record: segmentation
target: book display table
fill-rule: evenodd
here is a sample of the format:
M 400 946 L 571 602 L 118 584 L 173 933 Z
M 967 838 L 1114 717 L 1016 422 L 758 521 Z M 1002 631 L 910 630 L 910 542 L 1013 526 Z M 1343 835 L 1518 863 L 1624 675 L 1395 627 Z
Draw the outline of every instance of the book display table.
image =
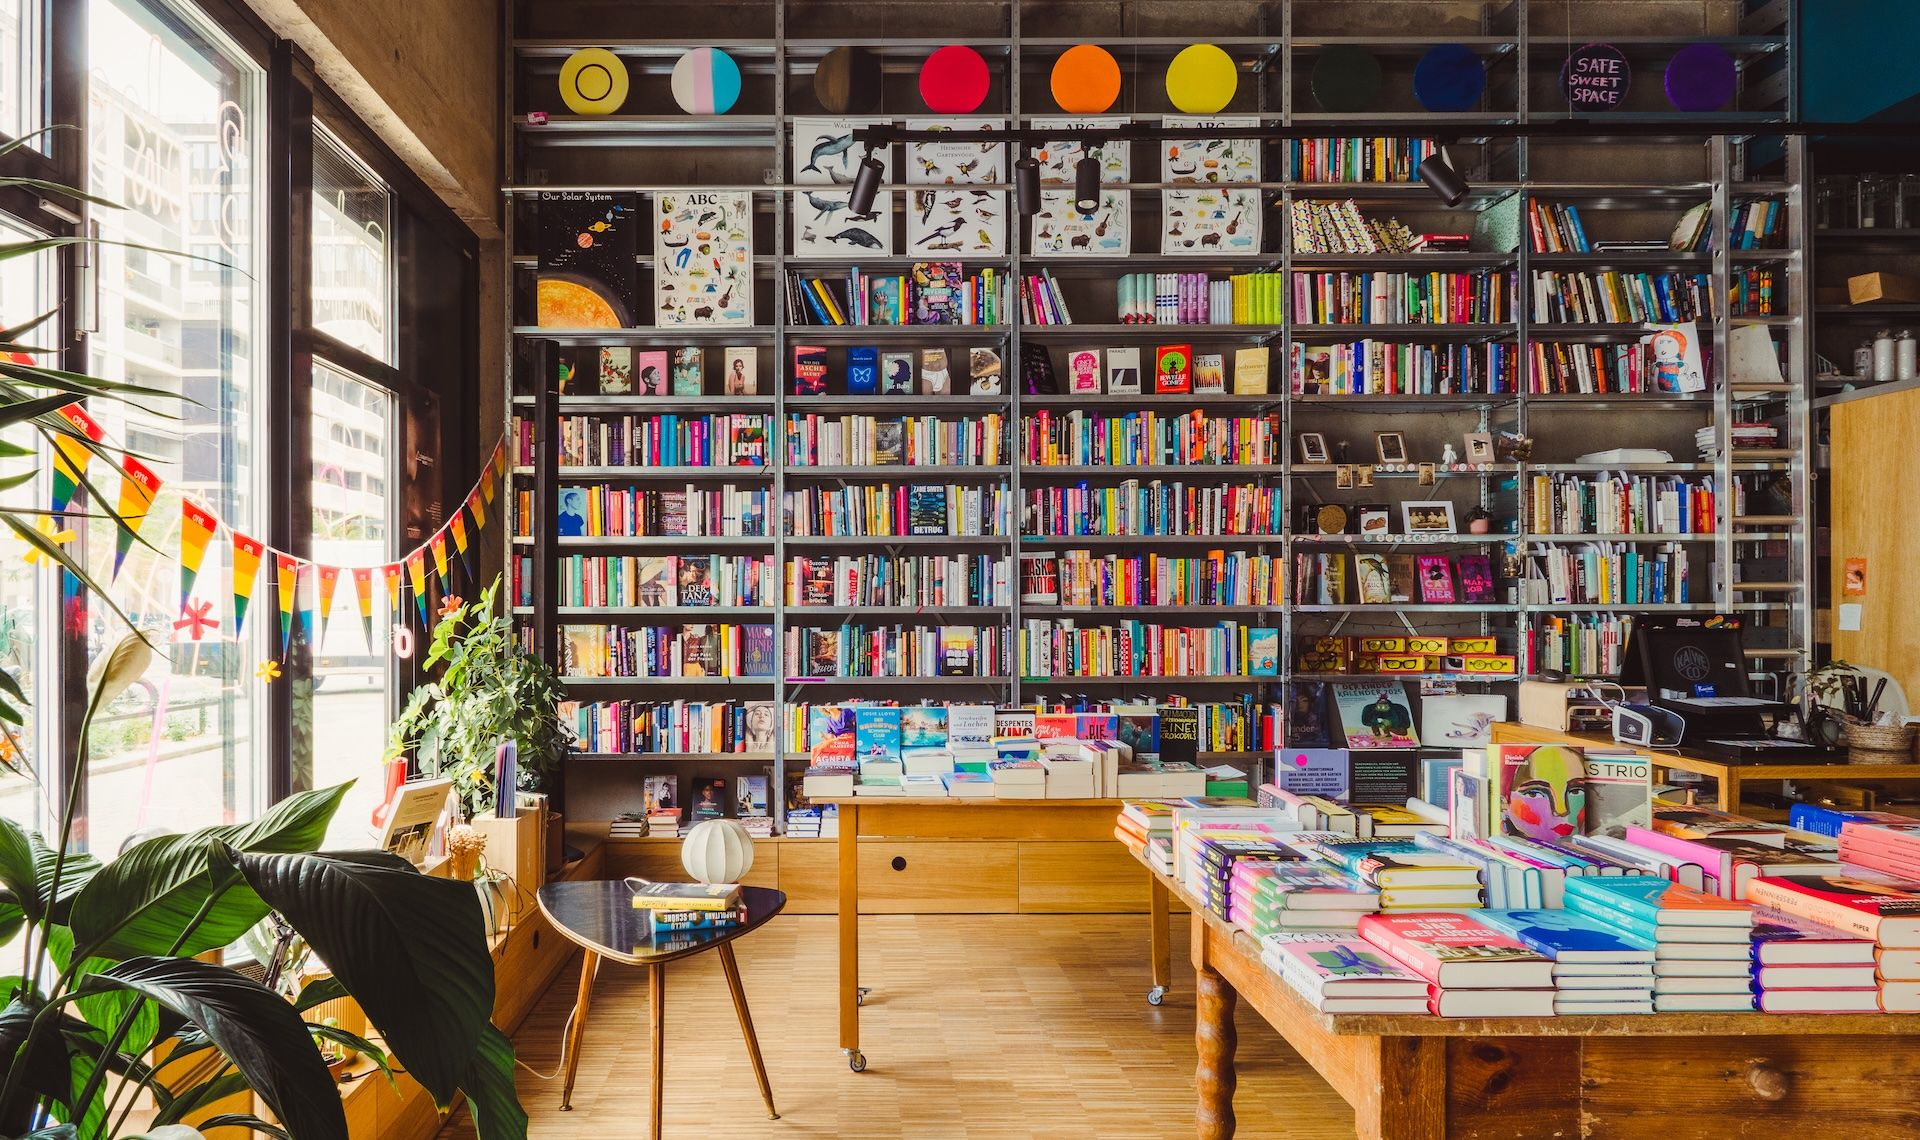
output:
M 1914 1105 L 1920 1089 L 1920 1015 L 1858 1014 L 1806 1015 L 1687 1013 L 1452 1020 L 1428 1015 L 1334 1015 L 1318 1012 L 1261 961 L 1259 941 L 1194 903 L 1176 884 L 1141 861 L 1151 876 L 1193 908 L 1191 957 L 1196 970 L 1197 1134 L 1202 1140 L 1222 1140 L 1235 1134 L 1235 1010 L 1243 1001 L 1272 1026 L 1355 1110 L 1355 1134 L 1367 1140 L 1437 1140 L 1450 1137 L 1776 1138 L 1793 1136 L 1912 1135 L 1917 1128 Z
M 1658 768 L 1695 773 L 1712 777 L 1717 783 L 1715 807 L 1723 811 L 1739 813 L 1743 783 L 1748 781 L 1821 780 L 1848 781 L 1920 781 L 1920 764 L 1849 764 L 1840 756 L 1830 763 L 1737 763 L 1615 744 L 1610 738 L 1594 734 L 1576 734 L 1514 722 L 1497 722 L 1490 729 L 1493 744 L 1565 745 L 1630 752 L 1648 759 Z

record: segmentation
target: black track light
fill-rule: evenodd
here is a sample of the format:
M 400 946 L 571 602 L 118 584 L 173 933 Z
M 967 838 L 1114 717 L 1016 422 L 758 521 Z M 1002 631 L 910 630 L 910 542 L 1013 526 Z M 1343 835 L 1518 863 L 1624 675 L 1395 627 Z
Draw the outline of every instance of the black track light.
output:
M 1087 153 L 1075 165 L 1075 192 L 1074 207 L 1082 214 L 1091 214 L 1098 209 L 1100 201 L 1101 161 L 1091 153 Z
M 1017 208 L 1020 216 L 1032 216 L 1038 213 L 1041 207 L 1041 186 L 1039 162 L 1030 151 L 1023 149 L 1021 156 L 1013 165 Z
M 1458 206 L 1470 190 L 1469 184 L 1447 161 L 1445 150 L 1441 149 L 1437 153 L 1422 160 L 1418 168 L 1419 176 L 1442 203 L 1449 208 Z
M 884 175 L 884 164 L 873 154 L 873 147 L 869 145 L 863 158 L 858 165 L 852 184 L 849 201 L 851 215 L 871 214 L 874 201 Z

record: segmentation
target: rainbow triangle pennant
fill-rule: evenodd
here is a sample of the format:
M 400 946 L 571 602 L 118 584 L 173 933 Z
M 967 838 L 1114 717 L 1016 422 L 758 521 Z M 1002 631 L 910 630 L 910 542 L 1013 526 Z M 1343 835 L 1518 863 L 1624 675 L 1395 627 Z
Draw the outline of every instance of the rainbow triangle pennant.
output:
M 374 568 L 354 568 L 352 572 L 359 614 L 362 619 L 368 653 L 372 652 L 374 645 L 372 620 Z
M 207 548 L 218 526 L 218 520 L 208 511 L 189 500 L 182 500 L 183 519 L 180 550 L 181 607 L 183 611 L 190 598 Z
M 467 510 L 473 517 L 476 530 L 484 529 L 486 522 L 485 509 L 481 493 L 476 490 L 467 497 L 465 504 Z
M 115 579 L 131 547 L 141 524 L 162 484 L 160 478 L 145 465 L 131 455 L 124 455 L 122 459 L 122 483 L 116 512 L 122 524 L 117 530 L 115 554 L 111 576 Z
M 232 533 L 232 553 L 234 608 L 234 630 L 236 638 L 240 635 L 257 582 L 259 568 L 265 549 L 263 544 L 236 531 Z
M 336 566 L 316 565 L 313 570 L 317 576 L 318 587 L 316 638 L 314 643 L 316 647 L 324 644 L 326 625 L 332 614 L 334 599 L 341 571 Z
M 281 655 L 284 659 L 290 651 L 297 591 L 299 560 L 293 556 L 275 551 L 276 585 L 276 596 L 281 628 Z
M 407 557 L 406 562 L 418 618 L 423 628 L 429 630 L 425 570 L 425 551 L 417 548 Z
M 380 571 L 385 585 L 387 596 L 387 616 L 389 624 L 398 624 L 402 618 L 401 597 L 403 571 L 401 563 L 392 563 L 382 567 Z
M 315 635 L 312 591 L 309 586 L 316 568 L 312 563 L 300 563 L 296 566 L 294 595 L 295 607 L 295 627 L 310 652 L 317 652 L 318 641 Z
M 468 553 L 468 539 L 463 511 L 457 508 L 449 522 L 449 529 L 461 563 L 469 581 L 474 580 L 473 569 Z
M 81 487 L 92 453 L 91 449 L 80 439 L 64 432 L 55 434 L 54 439 L 52 511 L 57 514 L 66 512 Z M 78 433 L 94 443 L 100 443 L 104 437 L 103 429 L 93 420 L 79 403 L 73 403 L 59 409 L 57 413 Z
M 507 469 L 507 460 L 504 436 L 500 441 L 497 442 L 490 461 L 491 479 L 488 481 L 497 481 L 505 476 Z
M 447 551 L 447 533 L 445 527 L 433 536 L 430 542 L 437 576 L 439 580 L 443 596 L 452 592 L 449 577 L 449 567 Z

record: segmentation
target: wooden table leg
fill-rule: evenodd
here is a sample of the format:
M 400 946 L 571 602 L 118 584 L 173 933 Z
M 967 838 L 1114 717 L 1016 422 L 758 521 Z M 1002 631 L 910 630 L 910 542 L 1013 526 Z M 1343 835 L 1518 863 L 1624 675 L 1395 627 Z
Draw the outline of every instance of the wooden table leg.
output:
M 650 1023 L 652 1066 L 651 1081 L 652 1085 L 651 1140 L 660 1140 L 662 1134 L 665 1014 L 666 995 L 664 977 L 665 967 L 661 964 L 648 965 L 650 990 Z
M 730 943 L 722 943 L 719 949 L 720 957 L 759 1086 L 770 1118 L 779 1119 L 775 1106 L 761 1052 L 753 1026 L 737 963 Z
M 1740 811 L 1741 797 L 1741 777 L 1736 771 L 1728 770 L 1717 782 L 1717 807 L 1722 811 L 1736 814 Z
M 582 957 L 581 973 L 576 1002 L 563 1045 L 563 1058 L 564 1078 L 561 1111 L 571 1111 L 570 1099 L 585 1033 L 591 1002 L 592 990 L 601 956 L 587 950 Z
M 1170 893 L 1158 877 L 1149 872 L 1150 906 L 1150 944 L 1152 987 L 1148 996 L 1149 1004 L 1160 1005 L 1171 985 L 1170 946 Z
M 1196 1045 L 1198 1057 L 1196 1084 L 1198 1099 L 1196 1122 L 1198 1140 L 1228 1140 L 1234 1135 L 1236 1126 L 1233 1101 L 1237 1080 L 1234 1063 L 1237 1040 L 1234 1017 L 1237 995 L 1231 986 L 1209 966 L 1201 965 L 1196 971 Z
M 856 1072 L 864 1071 L 866 1063 L 859 1046 L 858 879 L 858 810 L 855 804 L 844 803 L 839 806 L 839 888 L 838 893 L 840 1046 L 846 1054 L 851 1069 Z

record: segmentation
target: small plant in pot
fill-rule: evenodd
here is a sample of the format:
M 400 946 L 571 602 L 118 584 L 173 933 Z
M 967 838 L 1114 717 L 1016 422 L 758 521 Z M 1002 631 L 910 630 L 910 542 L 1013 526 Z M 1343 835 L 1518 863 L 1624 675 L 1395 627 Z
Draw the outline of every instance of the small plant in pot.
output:
M 476 602 L 461 604 L 455 597 L 443 611 L 421 664 L 439 676 L 415 689 L 390 733 L 389 756 L 413 753 L 423 776 L 452 779 L 464 816 L 470 820 L 515 790 L 492 788 L 498 744 L 510 740 L 516 747 L 520 790 L 541 791 L 560 764 L 569 740 L 555 710 L 566 694 L 553 668 L 523 648 L 507 616 L 496 611 L 501 581 L 497 576 Z

